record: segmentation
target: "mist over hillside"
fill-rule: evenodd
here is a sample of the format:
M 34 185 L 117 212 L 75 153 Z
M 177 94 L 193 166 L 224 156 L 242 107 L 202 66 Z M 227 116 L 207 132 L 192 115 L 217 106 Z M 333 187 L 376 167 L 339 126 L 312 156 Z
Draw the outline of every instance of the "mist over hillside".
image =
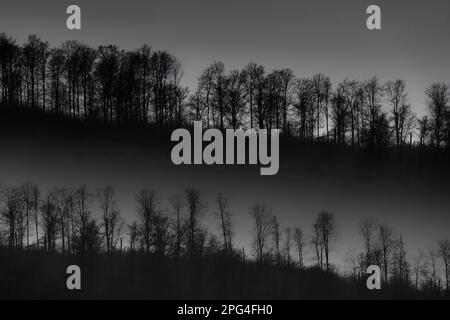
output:
M 171 215 L 168 197 L 174 193 L 183 193 L 186 188 L 197 187 L 208 206 L 202 216 L 202 224 L 213 232 L 221 234 L 215 204 L 216 195 L 221 193 L 228 197 L 235 220 L 234 247 L 244 249 L 251 257 L 254 253 L 252 242 L 252 220 L 248 211 L 254 203 L 266 203 L 284 226 L 300 226 L 306 235 L 312 232 L 313 219 L 319 211 L 328 210 L 335 214 L 340 231 L 330 257 L 337 268 L 343 271 L 349 268 L 346 260 L 349 253 L 364 248 L 357 228 L 360 220 L 368 216 L 391 225 L 405 240 L 409 255 L 413 256 L 421 249 L 425 249 L 446 235 L 450 222 L 448 214 L 450 200 L 447 196 L 450 184 L 447 152 L 407 147 L 400 151 L 389 149 L 366 150 L 322 144 L 307 144 L 282 136 L 280 144 L 280 170 L 276 176 L 259 176 L 259 166 L 244 165 L 240 166 L 172 165 L 170 158 L 170 130 L 151 127 L 127 127 L 121 128 L 83 124 L 76 121 L 58 120 L 39 114 L 26 116 L 22 113 L 3 108 L 0 120 L 0 142 L 2 150 L 0 161 L 1 184 L 6 185 L 20 184 L 26 181 L 34 181 L 44 190 L 49 190 L 54 186 L 76 187 L 84 183 L 92 190 L 107 185 L 114 186 L 117 196 L 117 206 L 126 222 L 138 219 L 135 198 L 140 189 L 149 188 L 157 191 L 161 209 L 166 215 Z M 315 254 L 311 248 L 305 251 L 305 264 L 315 265 Z M 93 205 L 94 216 L 99 216 L 99 208 Z

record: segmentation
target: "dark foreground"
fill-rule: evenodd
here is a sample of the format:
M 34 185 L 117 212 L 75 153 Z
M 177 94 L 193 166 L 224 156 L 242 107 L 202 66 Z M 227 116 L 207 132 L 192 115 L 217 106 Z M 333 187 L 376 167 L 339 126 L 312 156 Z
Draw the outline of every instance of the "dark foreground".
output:
M 293 266 L 273 266 L 256 264 L 252 262 L 243 262 L 236 258 L 217 255 L 204 257 L 199 261 L 180 260 L 135 254 L 117 254 L 111 257 L 103 255 L 94 255 L 83 257 L 65 257 L 60 254 L 31 251 L 23 252 L 0 249 L 0 299 L 7 299 L 381 299 L 394 299 L 437 298 L 438 296 L 425 292 L 418 292 L 409 287 L 389 287 L 377 292 L 369 291 L 363 282 L 339 276 L 333 273 L 328 274 L 313 268 L 301 270 Z M 77 264 L 81 267 L 82 291 L 69 291 L 66 286 L 66 268 L 72 264 Z

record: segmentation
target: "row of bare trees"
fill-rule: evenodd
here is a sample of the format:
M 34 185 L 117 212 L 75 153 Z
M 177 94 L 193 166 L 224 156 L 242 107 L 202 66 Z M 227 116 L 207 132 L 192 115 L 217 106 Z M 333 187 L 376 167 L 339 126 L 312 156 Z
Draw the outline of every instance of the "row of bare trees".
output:
M 276 265 L 285 264 L 291 265 L 294 261 L 291 252 L 296 251 L 298 259 L 298 268 L 304 268 L 304 257 L 305 237 L 301 228 L 297 227 L 293 228 L 289 226 L 285 228 L 281 227 L 277 216 L 272 214 L 272 209 L 265 204 L 257 203 L 250 208 L 250 214 L 253 220 L 253 244 L 257 262 L 275 262 Z
M 45 196 L 41 194 L 40 188 L 35 183 L 27 182 L 20 186 L 2 186 L 0 194 L 1 214 L 3 226 L 8 230 L 7 241 L 8 247 L 29 248 L 42 249 L 46 251 L 54 251 L 59 250 L 63 254 L 83 254 L 88 251 L 93 253 L 101 248 L 103 239 L 104 241 L 106 252 L 110 254 L 117 244 L 122 230 L 122 222 L 119 215 L 119 211 L 115 208 L 114 190 L 108 186 L 100 189 L 92 193 L 88 191 L 85 185 L 72 189 L 61 187 L 53 187 Z M 95 199 L 101 212 L 100 223 L 91 217 L 91 210 Z
M 408 258 L 404 241 L 401 234 L 395 232 L 394 228 L 384 223 L 378 223 L 374 218 L 363 218 L 359 224 L 359 233 L 363 241 L 363 251 L 356 253 L 352 252 L 346 259 L 350 267 L 351 277 L 356 280 L 360 280 L 366 278 L 366 270 L 369 265 L 376 265 L 380 266 L 382 274 L 382 280 L 386 285 L 399 286 L 413 286 L 416 290 L 420 289 L 438 293 L 443 289 L 449 294 L 449 275 L 450 241 L 446 238 L 439 240 L 436 246 L 429 246 L 426 251 L 420 249 L 417 255 L 412 258 Z
M 64 254 L 80 254 L 104 251 L 108 256 L 117 251 L 120 242 L 120 251 L 123 251 L 123 238 L 127 242 L 129 252 L 138 251 L 149 254 L 179 257 L 183 256 L 196 257 L 202 256 L 206 252 L 222 252 L 230 255 L 234 254 L 245 255 L 245 251 L 237 253 L 233 247 L 234 227 L 233 215 L 227 198 L 219 194 L 214 202 L 214 212 L 216 217 L 219 235 L 211 234 L 201 225 L 201 219 L 208 207 L 201 197 L 200 191 L 194 188 L 187 189 L 184 193 L 171 195 L 168 200 L 169 209 L 162 209 L 161 199 L 154 190 L 142 189 L 136 196 L 137 219 L 128 224 L 123 220 L 117 207 L 114 189 L 108 185 L 91 192 L 85 185 L 72 189 L 64 187 L 54 187 L 43 196 L 39 187 L 30 181 L 20 186 L 2 186 L 0 193 L 1 232 L 3 243 L 11 248 L 34 249 L 49 251 L 58 251 Z M 261 262 L 267 259 L 269 245 L 267 241 L 269 236 L 276 245 L 276 263 L 291 262 L 291 250 L 294 240 L 298 245 L 300 259 L 299 264 L 303 266 L 301 250 L 303 246 L 302 232 L 298 227 L 292 233 L 290 228 L 285 229 L 286 241 L 282 250 L 280 246 L 281 233 L 276 217 L 271 215 L 267 205 L 257 204 L 250 211 L 255 223 L 255 249 L 257 260 Z
M 215 235 L 210 234 L 201 226 L 200 219 L 206 207 L 197 189 L 187 189 L 184 195 L 177 194 L 169 197 L 170 215 L 160 207 L 160 199 L 154 190 L 143 189 L 136 195 L 137 219 L 126 225 L 117 208 L 115 191 L 109 185 L 91 192 L 85 185 L 76 188 L 54 187 L 44 195 L 36 184 L 27 182 L 20 186 L 2 186 L 0 192 L 0 212 L 1 216 L 0 243 L 11 248 L 58 251 L 64 254 L 83 254 L 87 252 L 97 253 L 103 251 L 109 256 L 119 249 L 123 251 L 123 239 L 127 240 L 129 251 L 140 251 L 161 256 L 172 255 L 176 257 L 185 256 L 200 256 L 207 250 L 223 251 L 229 254 L 233 252 L 232 241 L 232 218 L 227 199 L 220 194 L 217 198 L 215 204 L 218 219 L 223 240 L 222 245 Z
M 61 187 L 54 187 L 43 196 L 37 184 L 27 182 L 20 186 L 2 186 L 0 194 L 0 246 L 4 245 L 21 250 L 41 250 L 69 255 L 80 255 L 103 252 L 108 255 L 125 252 L 147 254 L 158 256 L 200 258 L 205 255 L 220 253 L 246 260 L 245 251 L 234 247 L 234 217 L 227 198 L 219 194 L 214 201 L 212 210 L 217 222 L 217 233 L 209 232 L 202 224 L 202 218 L 209 206 L 202 198 L 200 191 L 194 188 L 187 189 L 181 194 L 173 194 L 167 200 L 169 208 L 163 208 L 161 199 L 154 190 L 143 189 L 135 196 L 137 215 L 129 224 L 124 221 L 117 207 L 114 189 L 108 185 L 91 192 L 85 185 L 72 189 Z M 407 286 L 437 292 L 443 289 L 449 292 L 450 241 L 446 238 L 439 241 L 435 247 L 430 247 L 412 259 L 408 258 L 403 238 L 389 225 L 367 218 L 360 221 L 359 232 L 363 241 L 363 250 L 359 253 L 351 253 L 348 258 L 350 277 L 356 281 L 365 280 L 367 267 L 374 264 L 380 266 L 384 283 L 389 286 Z M 300 227 L 283 226 L 267 204 L 257 203 L 248 208 L 252 221 L 252 229 L 254 256 L 257 263 L 294 266 L 305 268 L 306 252 L 315 266 L 324 272 L 337 272 L 336 266 L 332 262 L 331 253 L 336 247 L 338 228 L 333 212 L 320 211 L 315 218 L 310 234 L 306 234 Z
M 361 146 L 388 145 L 399 147 L 413 141 L 420 145 L 449 146 L 450 130 L 449 89 L 446 83 L 433 83 L 425 91 L 427 115 L 419 118 L 413 113 L 408 99 L 405 81 L 400 79 L 382 84 L 376 77 L 363 81 L 345 79 L 333 89 L 329 77 L 319 73 L 309 78 L 296 78 L 293 71 L 286 68 L 268 73 L 263 66 L 251 62 L 242 69 L 226 72 L 223 62 L 214 62 L 200 73 L 196 89 L 191 92 L 181 85 L 183 70 L 181 63 L 167 51 L 154 51 L 147 45 L 133 51 L 124 51 L 113 45 L 103 46 L 94 49 L 75 41 L 67 41 L 59 48 L 50 48 L 48 43 L 33 35 L 29 36 L 28 41 L 22 46 L 17 45 L 14 39 L 5 34 L 0 34 L 0 97 L 3 104 L 24 106 L 83 120 L 97 120 L 115 124 L 138 123 L 152 123 L 158 125 L 179 125 L 188 124 L 201 119 L 206 127 L 231 128 L 279 128 L 286 134 L 296 135 L 304 140 L 317 140 Z
M 172 55 L 165 51 L 152 51 L 150 47 L 144 46 L 134 51 L 126 52 L 113 45 L 103 46 L 94 49 L 75 41 L 67 41 L 59 48 L 50 48 L 48 43 L 33 35 L 29 36 L 28 41 L 22 46 L 18 46 L 12 38 L 4 34 L 0 34 L 1 101 L 10 105 L 23 105 L 32 109 L 37 109 L 74 118 L 86 120 L 101 120 L 105 122 L 118 124 L 129 123 L 146 123 L 151 120 L 160 126 L 172 122 L 181 122 L 183 108 L 187 95 L 187 88 L 181 87 L 180 82 L 183 71 L 180 62 Z M 153 118 L 148 118 L 152 112 Z
M 330 254 L 334 247 L 338 235 L 337 230 L 338 228 L 333 213 L 326 211 L 319 212 L 314 221 L 311 235 L 306 235 L 300 227 L 294 227 L 288 226 L 283 229 L 277 217 L 271 213 L 271 208 L 264 204 L 256 204 L 250 208 L 250 213 L 254 222 L 253 232 L 254 238 L 254 247 L 256 255 L 256 260 L 260 262 L 266 261 L 273 262 L 278 265 L 283 264 L 289 265 L 294 263 L 294 257 L 297 257 L 297 264 L 299 268 L 305 268 L 305 252 L 310 245 L 315 265 L 321 270 L 328 272 L 333 271 Z
M 225 127 L 281 128 L 284 133 L 296 135 L 305 140 L 322 140 L 359 146 L 392 145 L 399 147 L 412 141 L 414 135 L 419 145 L 432 144 L 437 147 L 448 146 L 450 122 L 449 104 L 450 94 L 448 85 L 443 83 L 433 83 L 425 91 L 428 114 L 420 119 L 415 116 L 407 97 L 406 82 L 400 79 L 382 84 L 377 77 L 364 81 L 344 79 L 334 91 L 328 77 L 320 73 L 310 78 L 296 79 L 292 70 L 288 69 L 276 70 L 267 74 L 263 66 L 251 62 L 242 70 L 233 70 L 226 75 L 223 63 L 215 62 L 202 72 L 196 92 L 190 98 L 190 119 L 203 120 L 207 126 Z

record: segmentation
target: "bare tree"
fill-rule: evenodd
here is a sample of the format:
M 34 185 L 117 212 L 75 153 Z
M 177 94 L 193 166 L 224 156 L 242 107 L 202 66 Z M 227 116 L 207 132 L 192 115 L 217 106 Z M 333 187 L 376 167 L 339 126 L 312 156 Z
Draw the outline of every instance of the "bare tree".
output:
M 370 218 L 365 218 L 360 221 L 359 226 L 359 233 L 362 237 L 364 242 L 365 250 L 366 251 L 365 258 L 367 266 L 371 264 L 372 264 L 372 252 L 374 236 L 375 229 L 376 227 L 374 219 Z
M 346 133 L 351 119 L 350 115 L 351 113 L 347 106 L 349 106 L 346 100 L 346 97 L 344 93 L 343 89 L 340 85 L 336 91 L 333 95 L 331 99 L 331 117 L 333 121 L 334 125 L 334 138 L 335 142 L 339 144 L 346 142 Z M 328 120 L 328 114 L 327 117 Z
M 95 50 L 84 45 L 79 46 L 79 57 L 80 61 L 79 68 L 82 89 L 83 91 L 83 99 L 84 119 L 85 121 L 89 119 L 90 121 L 93 117 L 93 101 L 92 97 L 93 95 L 90 89 L 92 88 L 94 80 L 93 72 L 93 68 L 97 53 Z
M 429 139 L 429 135 L 431 127 L 429 118 L 426 115 L 421 118 L 417 120 L 418 124 L 419 136 L 419 145 L 422 147 L 426 144 Z
M 277 217 L 276 216 L 272 216 L 271 223 L 273 243 L 274 244 L 276 260 L 277 264 L 281 263 L 280 241 L 281 237 L 280 224 Z
M 36 107 L 37 75 L 39 65 L 39 61 L 40 39 L 35 35 L 30 35 L 27 42 L 24 46 L 23 51 L 23 61 L 26 68 L 26 72 L 29 79 L 27 82 L 27 99 L 27 105 L 30 106 L 30 105 L 34 108 Z M 31 95 L 31 99 L 29 98 Z
M 112 123 L 114 119 L 113 107 L 114 99 L 113 91 L 114 89 L 114 84 L 117 78 L 119 63 L 119 50 L 117 46 L 111 45 L 106 46 L 100 46 L 98 49 L 98 61 L 95 67 L 95 73 L 99 81 L 101 92 L 101 109 L 104 123 Z
M 396 139 L 396 144 L 398 148 L 400 145 L 400 109 L 402 105 L 406 103 L 406 93 L 405 89 L 406 85 L 404 80 L 398 79 L 394 81 L 389 81 L 386 85 L 386 91 L 388 100 L 392 107 L 391 111 L 394 121 L 394 128 Z
M 272 232 L 273 227 L 270 209 L 264 204 L 257 203 L 250 208 L 250 213 L 254 221 L 253 231 L 254 233 L 254 242 L 256 253 L 256 257 L 258 262 L 262 262 L 266 251 L 267 243 L 268 239 Z
M 213 87 L 215 89 L 214 94 L 213 120 L 214 124 L 222 130 L 226 127 L 224 126 L 225 112 L 225 67 L 223 62 L 215 61 L 211 66 L 212 71 Z
M 332 243 L 337 235 L 337 228 L 334 217 L 333 213 L 325 211 L 321 211 L 317 216 L 314 224 L 317 233 L 320 239 L 320 243 L 322 244 L 323 251 L 325 259 L 325 268 L 327 272 L 330 271 L 330 265 L 329 256 L 332 247 Z
M 175 232 L 175 236 L 174 251 L 175 257 L 179 257 L 181 254 L 181 246 L 185 230 L 184 225 L 182 214 L 183 207 L 185 206 L 182 195 L 178 194 L 173 194 L 175 195 L 170 196 L 169 201 L 175 216 L 174 228 Z
M 259 129 L 265 129 L 265 124 L 267 112 L 267 106 L 265 103 L 265 95 L 267 88 L 267 81 L 265 71 L 263 66 L 258 66 L 255 70 L 254 76 L 255 82 L 255 100 L 256 112 L 255 114 Z
M 232 214 L 229 208 L 228 201 L 223 195 L 219 194 L 216 199 L 216 203 L 218 211 L 218 215 L 220 219 L 220 223 L 222 231 L 223 239 L 223 248 L 226 253 L 232 253 Z
M 75 190 L 73 194 L 75 211 L 78 216 L 79 222 L 80 223 L 79 230 L 79 251 L 83 254 L 86 252 L 88 244 L 87 245 L 88 237 L 88 231 L 90 220 L 90 205 L 92 201 L 92 194 L 88 191 L 87 186 L 83 184 Z M 91 231 L 95 231 L 91 225 Z M 89 239 L 93 241 L 92 244 L 94 244 L 94 239 Z
M 242 115 L 244 114 L 245 103 L 244 80 L 245 82 L 244 73 L 238 70 L 232 70 L 229 74 L 225 79 L 225 114 L 224 114 L 228 127 L 235 129 L 242 127 L 243 123 Z
M 355 80 L 350 80 L 346 79 L 341 83 L 339 84 L 338 89 L 340 89 L 345 101 L 346 106 L 345 110 L 349 113 L 350 121 L 349 119 L 351 134 L 351 146 L 353 147 L 356 143 L 360 144 L 360 129 L 361 115 L 364 96 L 362 88 L 361 83 Z
M 199 90 L 197 99 L 200 100 L 196 103 L 198 104 L 197 109 L 196 116 L 197 114 L 197 121 L 200 113 L 200 106 L 203 106 L 202 110 L 203 109 L 201 113 L 204 114 L 205 118 L 204 122 L 205 122 L 207 128 L 209 128 L 211 124 L 210 116 L 212 113 L 212 97 L 214 88 L 213 87 L 213 75 L 212 77 L 213 72 L 211 67 L 204 70 L 199 77 L 198 82 L 199 80 L 198 88 Z
M 393 279 L 395 283 L 402 285 L 409 284 L 409 279 L 410 271 L 409 264 L 406 257 L 407 257 L 405 246 L 402 236 L 401 235 L 395 240 L 393 250 Z
M 144 189 L 137 194 L 136 199 L 138 208 L 138 212 L 140 217 L 140 221 L 145 248 L 146 253 L 150 252 L 151 241 L 152 223 L 153 217 L 156 213 L 157 209 L 157 205 L 156 192 L 152 190 Z
M 386 283 L 388 283 L 388 268 L 390 256 L 392 248 L 394 242 L 393 235 L 393 229 L 389 226 L 385 224 L 380 224 L 379 227 L 378 238 L 380 247 L 382 252 L 382 256 L 384 276 Z
M 15 40 L 4 33 L 0 33 L 0 52 L 3 52 L 0 56 L 0 66 L 2 77 L 1 76 L 2 102 L 14 105 L 14 104 L 23 103 L 21 99 L 22 95 L 21 91 L 22 69 L 21 63 L 22 57 L 21 52 L 21 48 L 16 44 Z
M 54 202 L 51 194 L 47 194 L 47 195 L 41 206 L 41 213 L 42 219 L 41 219 L 44 232 L 45 236 L 44 246 L 47 251 L 56 251 L 56 238 L 58 230 L 57 228 L 58 224 L 58 215 L 56 211 Z
M 349 266 L 350 273 L 353 280 L 358 282 L 362 279 L 363 271 L 362 271 L 364 263 L 364 254 L 362 253 L 356 254 L 352 251 L 350 252 L 349 252 L 345 259 L 345 261 Z
M 414 259 L 413 263 L 414 281 L 414 285 L 416 290 L 419 290 L 420 280 L 421 275 L 424 273 L 425 268 L 424 263 L 425 254 L 421 249 L 418 254 Z
M 171 235 L 169 232 L 169 220 L 167 216 L 162 214 L 161 212 L 157 212 L 153 217 L 153 228 L 152 239 L 154 243 L 154 251 L 157 256 L 166 256 L 166 250 L 168 246 Z
M 444 273 L 446 284 L 446 291 L 450 293 L 449 282 L 449 273 L 450 253 L 450 242 L 448 238 L 445 238 L 438 241 L 438 253 L 443 262 L 444 266 Z
M 303 268 L 304 267 L 303 254 L 304 241 L 303 237 L 303 233 L 301 229 L 296 227 L 294 231 L 294 240 L 297 248 L 299 263 L 299 268 Z
M 36 200 L 37 202 L 36 195 L 36 190 L 38 189 L 37 185 L 31 182 L 27 181 L 22 186 L 23 199 L 24 203 L 26 219 L 26 235 L 27 247 L 31 246 L 30 245 L 30 224 L 32 217 L 32 213 L 37 211 L 36 208 L 37 207 Z M 37 228 L 36 231 L 37 233 Z
M 311 79 L 301 79 L 296 81 L 293 89 L 294 101 L 294 113 L 296 117 L 299 135 L 302 140 L 306 140 L 308 138 L 312 140 L 314 132 L 314 125 L 315 121 L 314 112 L 314 85 Z
M 248 101 L 250 128 L 253 128 L 253 117 L 254 119 L 253 112 L 254 98 L 256 87 L 256 81 L 258 65 L 253 62 L 251 62 L 245 67 L 244 72 L 244 77 L 245 81 L 244 84 L 246 96 L 246 100 Z
M 289 106 L 291 105 L 292 95 L 292 89 L 294 82 L 293 83 L 294 77 L 294 72 L 290 69 L 286 68 L 279 71 L 280 88 L 281 98 L 282 96 L 281 103 L 281 111 L 282 121 L 283 125 L 282 126 L 284 134 L 288 134 L 288 120 Z
M 66 238 L 71 239 L 69 234 L 70 230 L 68 226 L 68 222 L 72 213 L 72 202 L 73 200 L 71 192 L 65 188 L 54 187 L 51 191 L 50 194 L 59 223 L 59 227 L 61 231 L 62 251 L 63 255 L 65 254 L 66 246 Z M 69 250 L 70 252 L 70 246 L 68 245 Z
M 322 271 L 323 269 L 323 239 L 321 235 L 321 232 L 320 227 L 318 223 L 314 223 L 313 226 L 313 234 L 311 239 L 311 243 L 313 247 L 315 252 L 316 260 L 317 264 Z
M 316 107 L 316 122 L 317 138 L 321 137 L 320 136 L 320 125 L 321 115 L 324 110 L 323 110 L 328 103 L 331 85 L 328 77 L 320 73 L 313 76 L 312 80 L 314 88 L 315 99 Z M 327 118 L 326 120 L 327 132 L 326 136 L 328 137 L 328 111 L 326 109 L 325 114 Z
M 290 227 L 286 227 L 285 232 L 284 252 L 285 260 L 288 266 L 289 265 L 291 264 L 291 255 L 290 253 L 292 245 L 292 230 Z
M 102 216 L 104 232 L 106 242 L 107 254 L 111 255 L 115 246 L 118 237 L 117 236 L 120 232 L 121 224 L 119 212 L 116 208 L 115 194 L 114 189 L 110 186 L 105 186 L 97 191 L 97 199 L 100 207 L 102 211 Z
M 1 202 L 1 213 L 3 217 L 8 228 L 8 246 L 11 248 L 18 244 L 17 239 L 19 238 L 16 237 L 20 227 L 21 221 L 19 221 L 22 214 L 24 204 L 23 203 L 22 190 L 17 187 L 2 187 L 0 192 Z
M 407 136 L 408 137 L 413 125 L 414 121 L 414 116 L 411 110 L 410 104 L 407 103 L 406 86 L 405 81 L 399 79 L 394 81 L 389 81 L 386 85 L 386 91 L 388 99 L 391 105 L 391 112 L 394 124 L 394 129 L 396 142 L 396 146 L 400 147 L 404 142 Z
M 367 138 L 366 136 L 367 143 L 371 146 L 380 144 L 384 141 L 379 141 L 382 136 L 380 134 L 382 129 L 380 126 L 380 117 L 382 117 L 381 104 L 381 100 L 384 94 L 384 88 L 380 83 L 377 77 L 374 77 L 364 82 L 363 86 L 364 100 L 365 111 L 365 115 L 367 126 Z
M 58 48 L 59 49 L 52 49 L 51 52 L 48 64 L 51 78 L 52 105 L 52 111 L 57 114 L 62 114 L 63 110 L 61 101 L 63 93 L 63 75 L 65 63 L 65 54 L 62 49 Z
M 443 83 L 434 83 L 425 90 L 426 98 L 426 102 L 431 116 L 433 135 L 435 145 L 438 149 L 440 147 L 443 136 L 444 123 L 447 106 L 449 99 L 449 92 L 448 85 Z
M 199 224 L 199 218 L 205 207 L 205 203 L 201 199 L 200 195 L 200 191 L 194 188 L 190 188 L 185 190 L 186 198 L 186 204 L 188 211 L 188 228 L 187 249 L 188 255 L 192 257 L 201 255 L 202 248 L 205 237 L 202 234 Z
M 436 261 L 438 257 L 437 251 L 438 250 L 433 247 L 428 247 L 428 253 L 431 264 L 431 273 L 430 277 L 431 287 L 433 289 L 440 289 L 440 286 L 438 285 L 437 276 L 437 261 Z
M 132 222 L 132 223 L 128 225 L 128 233 L 129 239 L 130 251 L 133 252 L 135 248 L 136 244 L 138 240 L 139 234 L 139 226 L 137 222 L 135 221 Z
M 40 190 L 38 186 L 37 185 L 33 185 L 31 189 L 31 197 L 30 206 L 32 214 L 32 218 L 34 222 L 35 226 L 36 246 L 36 247 L 39 251 L 39 214 L 40 194 Z
M 47 68 L 48 60 L 50 55 L 49 44 L 48 42 L 40 41 L 39 46 L 39 61 L 40 65 L 42 94 L 41 95 L 42 110 L 46 112 L 46 82 Z

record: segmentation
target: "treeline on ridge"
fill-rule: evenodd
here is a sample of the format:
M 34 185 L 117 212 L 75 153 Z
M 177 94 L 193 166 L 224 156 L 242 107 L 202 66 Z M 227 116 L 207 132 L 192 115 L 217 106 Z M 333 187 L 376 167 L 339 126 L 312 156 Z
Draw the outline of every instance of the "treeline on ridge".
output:
M 335 215 L 325 210 L 317 213 L 309 233 L 305 227 L 283 226 L 269 205 L 262 203 L 252 204 L 248 210 L 252 220 L 252 248 L 251 252 L 246 252 L 242 243 L 236 243 L 235 221 L 229 200 L 221 194 L 217 195 L 213 205 L 209 206 L 203 199 L 199 190 L 194 188 L 185 189 L 184 193 L 170 195 L 167 200 L 168 209 L 163 209 L 161 204 L 162 198 L 153 190 L 142 188 L 135 197 L 136 213 L 128 216 L 126 222 L 116 204 L 116 197 L 113 187 L 107 186 L 91 192 L 84 184 L 74 189 L 55 186 L 44 195 L 36 184 L 27 182 L 20 186 L 2 186 L 0 194 L 0 248 L 4 246 L 9 250 L 32 253 L 43 252 L 80 257 L 102 255 L 109 257 L 122 256 L 141 256 L 188 261 L 207 261 L 208 257 L 220 255 L 230 261 L 251 264 L 306 270 L 316 269 L 325 274 L 342 276 L 351 283 L 360 285 L 365 283 L 367 267 L 374 264 L 381 267 L 383 285 L 408 291 L 426 293 L 438 296 L 449 293 L 450 240 L 446 238 L 439 240 L 436 245 L 421 249 L 411 258 L 407 253 L 402 235 L 388 225 L 369 218 L 362 219 L 359 224 L 359 233 L 362 240 L 362 251 L 349 254 L 346 258 L 345 270 L 339 270 L 332 261 L 332 252 L 337 250 L 338 226 Z M 208 212 L 214 215 L 218 232 L 207 230 L 202 223 L 202 217 Z
M 400 147 L 405 144 L 430 145 L 439 148 L 448 147 L 450 136 L 449 90 L 447 84 L 437 82 L 424 89 L 426 100 L 426 115 L 422 117 L 415 116 L 407 97 L 406 82 L 400 78 L 383 84 L 375 76 L 362 81 L 345 79 L 334 88 L 326 75 L 319 73 L 310 78 L 296 78 L 293 71 L 288 68 L 267 72 L 263 66 L 251 62 L 241 70 L 226 71 L 223 62 L 214 62 L 199 75 L 197 89 L 184 87 L 181 82 L 183 71 L 181 62 L 173 55 L 165 51 L 153 51 L 147 44 L 134 51 L 124 51 L 114 45 L 100 46 L 95 49 L 75 41 L 67 41 L 59 48 L 50 48 L 49 43 L 32 34 L 23 46 L 17 45 L 14 39 L 2 32 L 0 36 L 0 90 L 1 104 L 43 111 L 85 121 L 100 121 L 110 124 L 153 124 L 159 126 L 175 126 L 190 125 L 194 121 L 203 121 L 204 127 L 231 128 L 280 128 L 283 134 L 295 136 L 308 141 L 323 141 L 362 147 L 373 146 L 391 146 Z

